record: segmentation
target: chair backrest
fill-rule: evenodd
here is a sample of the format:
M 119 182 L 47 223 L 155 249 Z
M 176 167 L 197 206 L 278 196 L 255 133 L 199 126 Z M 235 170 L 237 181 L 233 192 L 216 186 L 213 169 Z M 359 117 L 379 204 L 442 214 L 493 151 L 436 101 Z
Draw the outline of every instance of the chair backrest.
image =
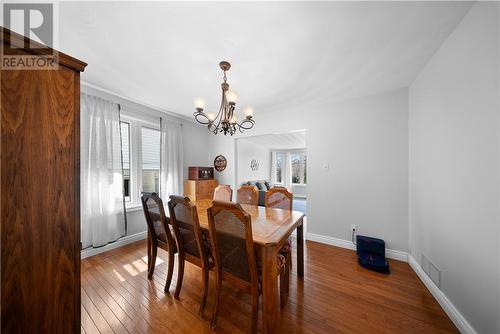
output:
M 213 200 L 225 201 L 230 202 L 232 198 L 232 192 L 233 192 L 230 186 L 231 185 L 220 185 L 215 188 L 214 193 Z
M 265 195 L 265 206 L 271 208 L 276 208 L 288 210 L 292 210 L 293 199 L 293 195 L 285 188 L 273 188 L 267 191 Z
M 188 197 L 172 195 L 168 203 L 168 207 L 170 215 L 170 219 L 176 238 L 178 250 L 191 255 L 204 261 L 206 258 L 206 251 L 204 246 L 202 233 L 199 222 L 196 206 L 192 203 Z
M 249 185 L 242 185 L 237 191 L 237 198 L 236 202 L 241 204 L 258 205 L 258 192 L 255 186 Z
M 171 233 L 169 226 L 168 227 L 169 222 L 165 214 L 163 203 L 161 199 L 158 194 L 153 192 L 154 193 L 143 193 L 141 197 L 141 201 L 143 206 L 143 209 L 149 232 L 153 244 L 157 245 L 159 241 L 167 244 L 174 245 L 174 240 Z
M 212 253 L 216 267 L 222 272 L 247 283 L 255 287 L 258 283 L 257 265 L 254 250 L 252 230 L 251 216 L 243 210 L 240 204 L 230 202 L 214 201 L 212 207 L 208 209 L 208 215 L 210 239 L 212 243 Z

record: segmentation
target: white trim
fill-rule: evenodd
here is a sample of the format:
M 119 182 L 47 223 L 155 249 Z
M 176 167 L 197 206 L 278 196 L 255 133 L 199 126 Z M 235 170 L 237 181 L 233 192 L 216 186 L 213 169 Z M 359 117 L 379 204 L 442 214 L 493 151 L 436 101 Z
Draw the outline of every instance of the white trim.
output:
M 438 302 L 441 306 L 448 316 L 453 322 L 460 332 L 464 334 L 478 334 L 463 316 L 454 305 L 446 296 L 427 275 L 423 270 L 417 261 L 409 254 L 408 257 L 410 267 L 414 270 L 420 279 Z
M 142 204 L 135 204 L 131 202 L 126 202 L 131 204 L 129 205 L 126 204 L 126 212 L 133 212 L 138 211 L 143 209 Z
M 325 236 L 320 235 L 311 233 L 306 233 L 306 239 L 309 240 L 321 243 L 335 246 L 348 249 L 355 250 L 355 245 L 351 241 L 342 239 Z M 386 256 L 389 258 L 401 261 L 408 262 L 408 253 L 402 251 L 387 249 L 385 251 Z
M 87 258 L 107 251 L 118 248 L 137 241 L 142 240 L 147 238 L 147 231 L 143 231 L 132 235 L 123 237 L 114 242 L 98 248 L 88 248 L 81 251 L 81 259 Z

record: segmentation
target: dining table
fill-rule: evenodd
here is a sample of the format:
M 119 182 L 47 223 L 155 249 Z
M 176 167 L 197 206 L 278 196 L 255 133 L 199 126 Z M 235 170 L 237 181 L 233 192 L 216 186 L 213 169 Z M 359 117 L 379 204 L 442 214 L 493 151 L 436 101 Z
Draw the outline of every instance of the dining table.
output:
M 278 333 L 279 304 L 278 287 L 278 272 L 277 259 L 279 251 L 284 245 L 293 232 L 296 231 L 296 245 L 297 273 L 298 279 L 303 279 L 304 275 L 304 242 L 303 227 L 304 213 L 298 211 L 294 211 L 253 205 L 241 204 L 242 208 L 251 216 L 252 226 L 253 241 L 256 248 L 256 254 L 261 262 L 262 278 L 262 333 Z M 202 229 L 208 231 L 208 216 L 207 209 L 212 206 L 212 199 L 195 200 L 200 226 Z M 149 234 L 148 237 L 148 268 L 149 266 L 151 248 Z M 168 208 L 165 207 L 165 213 L 168 218 Z

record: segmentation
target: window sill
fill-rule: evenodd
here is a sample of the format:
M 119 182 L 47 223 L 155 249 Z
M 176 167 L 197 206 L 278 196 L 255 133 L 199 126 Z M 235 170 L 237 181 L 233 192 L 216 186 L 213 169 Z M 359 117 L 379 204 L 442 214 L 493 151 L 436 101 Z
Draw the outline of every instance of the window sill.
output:
M 128 212 L 132 212 L 142 210 L 142 205 L 138 204 L 129 204 L 131 205 L 126 205 L 126 211 Z

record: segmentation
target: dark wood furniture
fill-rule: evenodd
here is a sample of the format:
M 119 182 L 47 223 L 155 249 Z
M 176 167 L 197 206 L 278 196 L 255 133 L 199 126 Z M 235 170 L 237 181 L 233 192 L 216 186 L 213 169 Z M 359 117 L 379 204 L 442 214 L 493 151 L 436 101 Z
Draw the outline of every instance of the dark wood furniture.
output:
M 191 180 L 206 180 L 213 179 L 214 177 L 214 168 L 212 167 L 189 167 L 188 170 L 188 179 Z
M 289 237 L 295 229 L 297 232 L 297 275 L 301 280 L 304 276 L 304 246 L 303 223 L 304 214 L 300 212 L 287 210 L 268 208 L 257 206 L 241 204 L 241 208 L 251 217 L 253 242 L 258 260 L 261 264 L 262 303 L 263 325 L 262 329 L 263 333 L 277 333 L 278 327 L 278 288 L 277 261 L 279 250 L 283 248 Z M 207 211 L 212 205 L 212 200 L 201 200 L 196 202 L 201 229 L 208 230 L 208 215 Z
M 188 197 L 175 196 L 171 196 L 168 205 L 170 216 L 170 222 L 173 228 L 177 245 L 178 255 L 178 272 L 176 289 L 174 296 L 178 298 L 181 290 L 184 272 L 184 264 L 185 260 L 201 268 L 202 274 L 202 299 L 200 303 L 199 314 L 202 317 L 206 303 L 209 285 L 209 271 L 214 263 L 211 257 L 209 257 L 209 246 L 207 238 L 203 235 L 200 226 L 196 206 L 192 203 Z
M 221 201 L 214 201 L 213 206 L 208 209 L 208 223 L 213 256 L 215 263 L 216 285 L 216 298 L 211 320 L 211 328 L 215 327 L 221 299 L 222 280 L 225 280 L 237 287 L 242 289 L 251 294 L 252 298 L 252 314 L 251 333 L 257 333 L 258 322 L 259 296 L 260 291 L 258 267 L 262 269 L 262 263 L 258 266 L 254 246 L 251 216 L 243 210 L 240 204 Z M 281 277 L 285 271 L 285 260 L 283 256 L 278 254 L 277 265 L 274 271 Z M 284 295 L 283 280 L 280 284 L 280 294 L 283 301 Z
M 277 333 L 278 327 L 278 296 L 277 257 L 278 253 L 294 230 L 297 230 L 297 245 L 296 249 L 297 269 L 297 275 L 299 279 L 304 279 L 304 245 L 303 224 L 304 214 L 297 211 L 282 210 L 242 204 L 241 207 L 251 216 L 253 240 L 257 258 L 261 264 L 262 280 L 261 278 L 262 294 L 263 333 Z M 201 229 L 205 232 L 208 232 L 208 208 L 212 207 L 212 200 L 200 200 L 195 202 Z M 148 263 L 151 256 L 149 244 L 148 246 Z
M 217 185 L 217 180 L 185 180 L 184 183 L 184 196 L 189 197 L 191 201 L 195 202 L 199 200 L 206 199 L 213 199 L 214 191 Z
M 229 203 L 232 199 L 232 195 L 233 191 L 230 186 L 231 185 L 220 185 L 215 188 L 214 193 L 213 200 L 228 201 Z
M 148 279 L 152 279 L 156 263 L 157 251 L 158 247 L 164 249 L 168 254 L 168 268 L 164 292 L 168 294 L 173 274 L 174 258 L 175 253 L 177 253 L 177 247 L 176 242 L 173 237 L 168 218 L 165 214 L 164 206 L 160 197 L 155 193 L 143 193 L 141 197 L 142 204 L 148 229 Z
M 2 68 L 0 72 L 1 84 L 1 264 L 1 333 L 80 333 L 80 327 L 80 151 L 80 74 L 87 64 L 62 53 L 58 53 L 58 67 L 50 70 L 43 70 Z M 56 51 L 0 27 L 0 38 L 4 48 L 12 45 L 17 47 L 14 53 L 19 56 L 48 55 Z M 29 42 L 40 49 L 28 49 Z
M 242 204 L 254 205 L 258 205 L 259 203 L 259 194 L 255 186 L 247 185 L 242 185 L 237 191 L 237 197 L 236 202 Z

